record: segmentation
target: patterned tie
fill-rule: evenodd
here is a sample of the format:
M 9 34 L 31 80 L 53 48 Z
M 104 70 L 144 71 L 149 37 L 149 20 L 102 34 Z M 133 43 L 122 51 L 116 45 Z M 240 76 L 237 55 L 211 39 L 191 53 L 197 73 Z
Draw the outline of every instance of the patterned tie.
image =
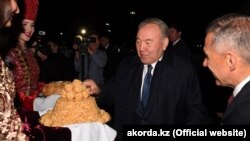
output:
M 143 85 L 142 94 L 142 103 L 145 109 L 149 96 L 150 84 L 151 83 L 152 75 L 151 73 L 152 67 L 151 65 L 148 65 L 148 70 L 145 76 Z
M 235 95 L 231 94 L 228 99 L 227 105 L 231 104 L 234 98 L 234 96 Z

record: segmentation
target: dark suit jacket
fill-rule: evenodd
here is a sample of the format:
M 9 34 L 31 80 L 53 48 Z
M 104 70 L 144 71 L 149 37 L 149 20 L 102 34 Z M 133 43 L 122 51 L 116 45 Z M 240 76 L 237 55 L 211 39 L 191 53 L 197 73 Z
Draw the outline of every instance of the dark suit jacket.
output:
M 184 58 L 185 59 L 191 59 L 192 55 L 191 57 L 191 51 L 186 43 L 187 42 L 185 42 L 181 39 L 174 45 L 169 45 L 169 47 L 168 47 L 166 52 L 168 53 L 172 53 Z
M 249 125 L 250 123 L 250 82 L 248 82 L 237 95 L 230 104 L 227 108 L 225 112 L 224 117 L 222 121 L 222 124 L 245 124 Z
M 120 58 L 119 53 L 117 48 L 113 46 L 109 46 L 107 49 L 103 49 L 107 54 L 107 62 L 105 66 L 103 74 L 105 79 L 105 82 L 109 80 L 115 73 L 120 62 Z
M 145 114 L 145 121 L 149 124 L 159 125 L 160 124 L 204 124 L 206 123 L 204 115 L 205 111 L 202 100 L 200 90 L 198 79 L 195 71 L 191 63 L 177 56 L 165 55 L 162 60 L 157 63 L 151 82 L 150 95 Z M 121 131 L 123 125 L 130 124 L 141 124 L 133 120 L 136 114 L 136 107 L 139 100 L 142 80 L 143 65 L 138 57 L 132 57 L 122 61 L 116 73 L 116 77 L 105 86 L 109 85 L 105 90 L 105 94 L 99 98 L 109 104 L 113 103 L 115 107 L 113 118 L 113 126 L 116 130 Z

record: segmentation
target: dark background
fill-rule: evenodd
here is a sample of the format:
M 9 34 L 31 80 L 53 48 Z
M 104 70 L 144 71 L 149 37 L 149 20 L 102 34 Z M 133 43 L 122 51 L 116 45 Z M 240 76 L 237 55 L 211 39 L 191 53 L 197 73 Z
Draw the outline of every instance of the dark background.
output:
M 158 0 L 139 1 L 123 0 L 119 0 L 115 2 L 110 0 L 104 0 L 100 1 L 94 0 L 69 0 L 65 1 L 61 0 L 40 0 L 40 4 L 36 26 L 36 31 L 42 30 L 46 31 L 47 35 L 58 34 L 63 31 L 63 38 L 68 41 L 70 41 L 79 33 L 81 28 L 87 28 L 87 30 L 98 30 L 102 33 L 104 33 L 109 29 L 113 30 L 110 34 L 115 44 L 120 44 L 131 41 L 135 38 L 136 28 L 139 22 L 145 18 L 154 17 L 160 18 L 168 24 L 173 22 L 177 22 L 181 24 L 183 28 L 183 37 L 190 45 L 203 44 L 204 33 L 206 25 L 213 19 L 224 14 L 233 12 L 246 13 L 250 13 L 248 9 L 250 9 L 250 4 L 249 0 L 200 0 L 202 1 L 192 0 L 187 1 L 181 0 L 168 1 Z M 136 15 L 130 15 L 130 11 L 136 11 Z M 111 26 L 105 26 L 105 22 L 109 22 Z
M 59 0 L 40 0 L 40 4 L 38 18 L 36 22 L 36 31 L 42 30 L 46 31 L 46 36 L 59 35 L 60 32 L 63 32 L 62 38 L 70 44 L 83 27 L 89 31 L 92 30 L 98 30 L 102 33 L 104 33 L 109 29 L 113 30 L 110 34 L 112 43 L 118 46 L 123 46 L 124 43 L 126 48 L 133 49 L 135 45 L 134 41 L 136 34 L 138 23 L 145 18 L 154 17 L 160 18 L 168 24 L 175 22 L 179 23 L 183 29 L 183 38 L 192 50 L 195 65 L 199 76 L 201 88 L 203 93 L 206 104 L 211 113 L 218 112 L 223 112 L 227 103 L 227 98 L 233 89 L 215 86 L 214 78 L 210 71 L 206 68 L 202 67 L 202 63 L 204 58 L 202 48 L 204 43 L 205 29 L 207 25 L 211 20 L 228 13 L 237 13 L 250 14 L 250 0 L 199 0 L 174 0 L 170 1 L 156 0 L 133 1 L 129 0 L 118 0 L 114 2 L 110 0 L 104 0 L 100 1 L 92 0 L 93 1 L 85 0 L 73 0 L 69 1 Z M 105 26 L 105 22 L 109 22 L 111 26 Z M 130 14 L 131 11 L 136 11 L 135 15 Z

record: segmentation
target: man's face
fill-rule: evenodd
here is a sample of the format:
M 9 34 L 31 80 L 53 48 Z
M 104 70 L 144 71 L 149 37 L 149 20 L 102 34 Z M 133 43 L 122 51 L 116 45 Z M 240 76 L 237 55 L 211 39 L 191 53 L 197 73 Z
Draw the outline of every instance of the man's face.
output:
M 205 41 L 204 49 L 203 49 L 206 56 L 203 62 L 203 66 L 208 68 L 213 74 L 216 80 L 216 84 L 220 86 L 226 86 L 228 78 L 227 79 L 228 73 L 228 68 L 226 64 L 226 59 L 225 54 L 221 53 L 219 53 L 215 50 L 214 46 L 218 46 L 223 44 L 212 44 L 212 33 L 208 33 L 206 36 Z
M 138 55 L 140 58 L 143 64 L 151 64 L 154 62 L 158 61 L 163 54 L 163 53 L 167 46 L 169 41 L 167 37 L 163 38 L 160 29 L 157 25 L 153 24 L 147 24 L 139 29 L 137 34 L 136 45 Z
M 108 39 L 106 37 L 102 37 L 100 40 L 100 44 L 104 47 L 109 43 Z
M 97 40 L 94 42 L 90 42 L 89 44 L 89 48 L 93 51 L 97 50 L 100 44 L 100 41 L 97 35 L 91 35 L 90 38 L 94 38 Z
M 170 41 L 173 43 L 178 39 L 181 37 L 181 32 L 179 32 L 174 28 L 170 28 Z

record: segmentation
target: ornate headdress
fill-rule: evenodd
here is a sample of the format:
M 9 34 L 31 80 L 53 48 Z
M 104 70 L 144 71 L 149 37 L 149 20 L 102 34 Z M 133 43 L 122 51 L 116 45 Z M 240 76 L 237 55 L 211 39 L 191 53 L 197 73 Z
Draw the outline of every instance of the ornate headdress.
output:
M 35 21 L 37 16 L 39 3 L 38 0 L 24 0 L 24 19 L 27 19 Z

